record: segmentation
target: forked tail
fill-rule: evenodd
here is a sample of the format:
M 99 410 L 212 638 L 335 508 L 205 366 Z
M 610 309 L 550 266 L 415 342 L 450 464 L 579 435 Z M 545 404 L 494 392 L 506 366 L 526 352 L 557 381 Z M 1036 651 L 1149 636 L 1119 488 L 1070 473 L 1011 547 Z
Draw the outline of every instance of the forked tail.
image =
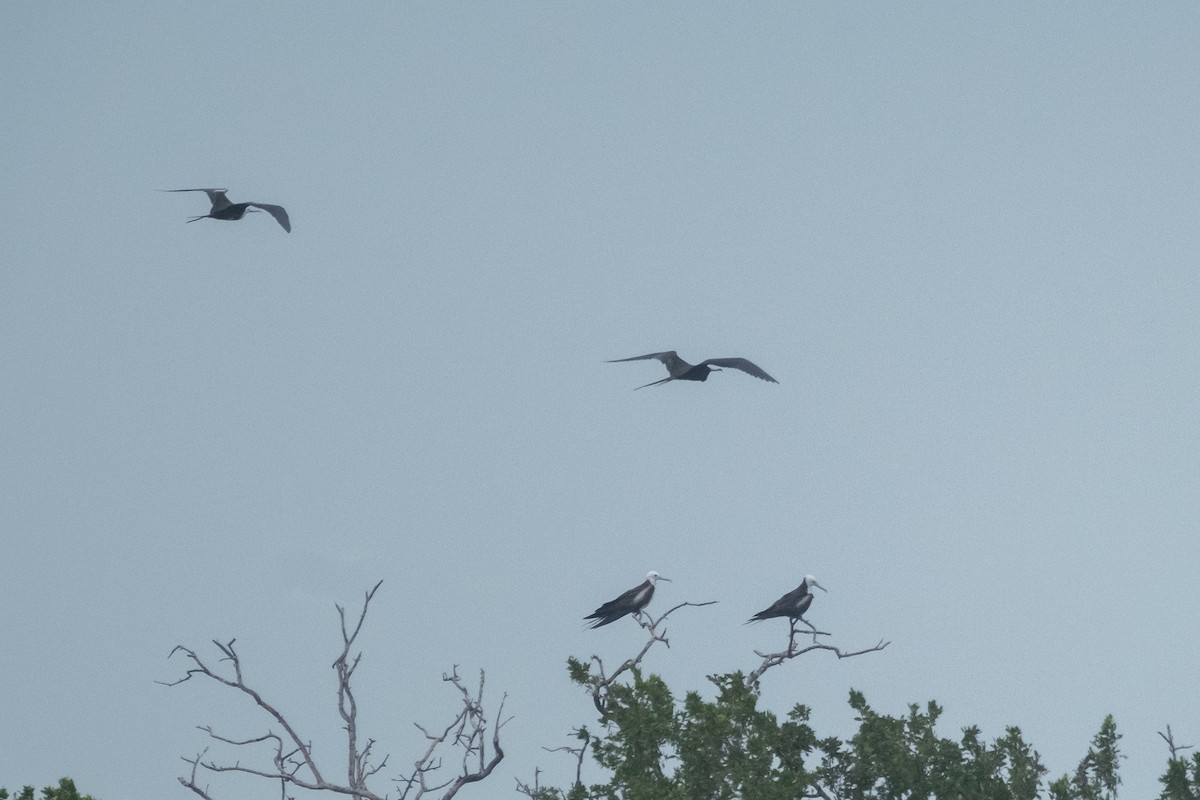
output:
M 641 386 L 635 388 L 635 390 L 661 384 L 667 382 L 674 380 L 674 377 L 669 377 Z

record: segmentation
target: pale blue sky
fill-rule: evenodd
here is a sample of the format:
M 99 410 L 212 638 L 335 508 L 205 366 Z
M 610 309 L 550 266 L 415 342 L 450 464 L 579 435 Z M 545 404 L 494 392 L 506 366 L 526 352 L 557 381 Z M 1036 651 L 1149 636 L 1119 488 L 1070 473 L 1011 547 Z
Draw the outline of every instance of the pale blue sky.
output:
M 198 686 L 158 687 L 183 667 L 164 658 L 173 646 L 237 637 L 249 674 L 318 741 L 337 741 L 331 663 L 339 645 L 334 609 L 385 579 L 363 639 L 362 724 L 401 768 L 417 756 L 414 722 L 437 723 L 454 708 L 441 671 L 487 669 L 492 697 L 509 692 L 508 761 L 474 797 L 507 795 L 514 775 L 565 784 L 572 765 L 542 751 L 594 716 L 564 674 L 567 655 L 624 658 L 641 640 L 632 623 L 585 631 L 581 617 L 655 568 L 672 579 L 652 605 L 718 599 L 672 624 L 672 649 L 649 660 L 679 690 L 704 687 L 704 674 L 755 666 L 754 649 L 782 645 L 782 626 L 740 624 L 812 571 L 828 589 L 809 615 L 847 648 L 893 640 L 886 653 L 847 661 L 812 656 L 767 674 L 764 702 L 779 711 L 806 702 L 821 733 L 851 733 L 850 686 L 887 714 L 933 698 L 945 705 L 944 734 L 978 723 L 990 737 L 1019 724 L 1056 776 L 1073 768 L 1108 712 L 1124 735 L 1124 798 L 1150 797 L 1167 755 L 1155 732 L 1170 723 L 1184 742 L 1200 742 L 1195 597 L 1200 515 L 1200 232 L 1200 7 L 1193 3 L 813 4 L 49 4 L 0 4 L 0 137 L 6 181 L 0 204 L 0 525 L 5 566 L 0 614 L 0 786 L 45 785 L 66 774 L 102 800 L 186 797 L 174 778 L 205 741 L 195 724 L 249 736 L 266 727 L 231 696 Z M 659 364 L 602 362 L 669 348 L 689 359 L 745 355 L 779 379 L 778 387 L 736 373 L 631 392 L 664 374 Z M 232 199 L 284 204 L 295 226 L 288 236 L 265 214 L 234 223 L 183 221 L 207 210 L 203 197 L 156 190 L 225 185 Z M 218 798 L 262 796 L 257 792 L 212 780 Z

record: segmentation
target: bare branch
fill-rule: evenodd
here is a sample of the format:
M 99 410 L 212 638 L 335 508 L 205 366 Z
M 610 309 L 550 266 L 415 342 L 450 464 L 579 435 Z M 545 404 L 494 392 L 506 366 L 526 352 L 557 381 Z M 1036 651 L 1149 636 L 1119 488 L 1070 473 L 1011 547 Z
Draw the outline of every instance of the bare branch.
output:
M 542 747 L 548 752 L 566 752 L 576 756 L 575 780 L 573 786 L 581 785 L 582 764 L 588 748 L 591 743 L 591 734 L 584 726 L 573 730 L 574 736 L 582 742 L 580 746 L 575 748 L 564 746 L 553 748 Z M 537 784 L 537 774 L 535 770 L 535 789 Z
M 1159 730 L 1158 735 L 1164 739 L 1168 746 L 1171 760 L 1175 760 L 1181 757 L 1179 754 L 1186 750 L 1193 749 L 1193 746 L 1176 745 L 1174 741 L 1173 734 L 1168 724 L 1165 734 Z
M 205 750 L 198 754 L 192 759 L 183 758 L 184 761 L 191 764 L 192 768 L 188 777 L 178 777 L 180 783 L 198 795 L 206 800 L 213 800 L 207 792 L 207 787 L 201 788 L 196 782 L 196 773 L 203 757 L 207 751 L 207 747 Z
M 517 792 L 525 795 L 533 800 L 539 800 L 543 795 L 543 791 L 540 786 L 539 780 L 541 771 L 540 768 L 535 768 L 535 773 L 532 786 L 523 782 L 518 778 L 514 777 Z
M 202 759 L 207 750 L 193 759 L 183 759 L 192 765 L 190 776 L 179 778 L 181 783 L 206 800 L 212 800 L 206 789 L 199 786 L 195 777 L 199 769 L 215 772 L 236 772 L 280 781 L 281 798 L 285 800 L 287 785 L 318 791 L 326 791 L 366 800 L 383 800 L 367 788 L 366 779 L 380 770 L 387 761 L 387 756 L 377 766 L 370 763 L 374 740 L 369 740 L 364 748 L 359 749 L 356 717 L 357 709 L 350 681 L 362 653 L 349 660 L 349 653 L 364 623 L 370 602 L 382 581 L 367 592 L 357 623 L 351 631 L 347 626 L 344 609 L 338 606 L 343 642 L 342 653 L 332 666 L 337 670 L 338 705 L 348 736 L 348 784 L 344 786 L 325 780 L 313 755 L 311 741 L 301 737 L 279 710 L 245 682 L 241 663 L 232 639 L 225 643 L 213 641 L 221 655 L 219 661 L 229 664 L 229 669 L 220 672 L 206 663 L 196 651 L 180 645 L 172 649 L 169 657 L 181 652 L 192 664 L 181 678 L 160 684 L 175 686 L 197 677 L 207 678 L 249 696 L 287 735 L 281 736 L 270 730 L 261 736 L 239 739 L 218 734 L 209 726 L 201 727 L 213 740 L 235 747 L 245 747 L 263 743 L 273 743 L 270 769 L 243 766 L 240 761 L 230 765 Z M 290 749 L 284 750 L 285 738 Z
M 345 609 L 337 604 L 343 643 L 343 650 L 332 666 L 337 671 L 338 683 L 338 712 L 345 723 L 344 728 L 347 733 L 347 779 L 351 787 L 365 787 L 366 778 L 378 772 L 387 761 L 386 755 L 379 765 L 373 766 L 368 762 L 374 740 L 370 740 L 360 752 L 357 741 L 357 705 L 351 687 L 350 680 L 361 658 L 361 652 L 355 655 L 352 661 L 347 660 L 350 652 L 365 620 L 370 602 L 381 585 L 382 580 L 366 593 L 358 620 L 352 632 L 347 631 Z
M 177 685 L 197 676 L 206 677 L 246 694 L 284 729 L 301 754 L 315 784 L 319 785 L 325 783 L 306 743 L 277 709 L 269 703 L 255 690 L 244 683 L 239 656 L 234 647 L 235 638 L 226 643 L 213 640 L 214 644 L 224 656 L 221 660 L 231 663 L 234 674 L 232 678 L 221 675 L 208 666 L 195 651 L 179 645 L 173 649 L 171 655 L 181 651 L 195 666 L 187 670 L 184 677 L 176 681 L 164 684 L 170 686 Z
M 790 620 L 789 636 L 787 648 L 783 651 L 772 653 L 754 651 L 757 656 L 763 658 L 763 662 L 745 677 L 745 686 L 753 686 L 767 670 L 806 653 L 818 650 L 833 652 L 839 659 L 853 657 L 883 650 L 891 643 L 881 640 L 873 647 L 847 652 L 835 646 L 819 643 L 817 637 L 833 635 L 819 630 L 801 616 Z M 812 636 L 812 643 L 806 646 L 799 646 L 796 640 L 798 634 Z M 800 631 L 797 626 L 801 622 L 808 627 L 808 631 Z
M 534 779 L 532 785 L 522 782 L 519 778 L 515 778 L 517 792 L 526 796 L 532 800 L 551 800 L 554 798 L 563 798 L 564 794 L 560 791 L 554 788 L 548 788 L 540 786 L 540 775 L 542 771 L 540 768 L 535 768 Z
M 492 724 L 491 751 L 489 756 L 486 737 L 489 724 L 484 714 L 483 703 L 485 673 L 481 669 L 478 687 L 474 695 L 464 685 L 455 665 L 451 673 L 443 676 L 443 681 L 452 684 L 462 697 L 462 707 L 456 717 L 440 732 L 433 733 L 419 724 L 415 724 L 430 743 L 424 753 L 415 763 L 412 773 L 396 781 L 400 790 L 400 800 L 406 800 L 411 794 L 412 800 L 418 800 L 427 794 L 445 789 L 442 800 L 449 800 L 465 785 L 486 779 L 503 759 L 505 754 L 500 744 L 500 729 L 512 719 L 502 717 L 507 695 L 503 696 L 496 714 L 496 722 Z M 462 748 L 462 760 L 459 774 L 439 783 L 430 777 L 442 767 L 443 759 L 437 752 L 449 742 L 448 746 Z

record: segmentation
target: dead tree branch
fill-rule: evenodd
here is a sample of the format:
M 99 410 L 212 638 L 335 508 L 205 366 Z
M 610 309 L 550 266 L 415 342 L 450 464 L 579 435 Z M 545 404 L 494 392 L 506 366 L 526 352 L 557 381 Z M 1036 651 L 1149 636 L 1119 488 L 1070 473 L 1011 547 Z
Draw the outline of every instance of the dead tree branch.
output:
M 357 622 L 352 632 L 347 629 L 345 608 L 335 605 L 338 613 L 343 641 L 343 650 L 332 666 L 337 673 L 338 685 L 338 711 L 345 724 L 344 729 L 347 734 L 347 772 L 349 785 L 353 787 L 365 787 L 367 779 L 385 767 L 387 760 L 386 754 L 378 764 L 370 765 L 370 754 L 375 742 L 371 738 L 360 751 L 357 739 L 357 704 L 351 688 L 351 678 L 361 659 L 361 651 L 350 658 L 350 652 L 364 622 L 370 601 L 381 584 L 382 580 L 367 593 Z
M 548 752 L 565 752 L 574 756 L 576 762 L 574 787 L 582 786 L 582 766 L 587 751 L 591 743 L 591 735 L 586 727 L 581 727 L 572 732 L 576 739 L 580 741 L 581 745 L 577 747 L 562 746 L 553 748 L 543 747 L 542 749 Z M 536 800 L 543 796 L 538 792 L 545 792 L 539 788 L 538 781 L 540 770 L 535 769 L 534 783 L 532 787 L 522 782 L 518 778 L 517 783 L 518 791 Z
M 192 767 L 188 775 L 178 777 L 181 784 L 205 800 L 213 800 L 207 787 L 198 782 L 201 771 L 216 773 L 232 772 L 280 781 L 280 800 L 288 800 L 288 787 L 328 792 L 361 800 L 385 800 L 369 788 L 367 782 L 387 765 L 388 755 L 373 763 L 374 738 L 362 744 L 357 722 L 358 706 L 351 682 L 363 653 L 353 652 L 372 600 L 382 580 L 366 592 L 361 611 L 352 626 L 343 607 L 337 606 L 343 643 L 340 654 L 332 664 L 337 680 L 337 705 L 346 735 L 347 781 L 344 785 L 325 779 L 314 755 L 311 740 L 302 736 L 273 704 L 245 682 L 240 658 L 234 646 L 236 640 L 213 642 L 227 666 L 219 670 L 204 660 L 197 651 L 178 645 L 169 654 L 181 653 L 191 662 L 183 677 L 159 684 L 173 687 L 197 677 L 209 679 L 251 697 L 283 733 L 270 729 L 258 736 L 235 738 L 217 733 L 209 726 L 200 726 L 211 740 L 232 747 L 270 746 L 269 766 L 245 766 L 239 759 L 231 764 L 206 758 L 207 748 L 193 758 L 182 758 Z M 502 720 L 493 726 L 491 756 L 485 755 L 487 722 L 482 711 L 484 676 L 481 670 L 478 692 L 473 698 L 455 673 L 442 678 L 458 687 L 464 698 L 464 708 L 440 736 L 425 735 L 432 740 L 407 787 L 419 786 L 413 800 L 432 790 L 450 787 L 441 800 L 450 800 L 462 785 L 486 778 L 504 756 L 499 741 L 499 729 L 509 720 Z M 441 765 L 436 751 L 449 741 L 448 747 L 463 748 L 462 773 L 431 789 L 424 784 L 424 775 Z
M 1167 743 L 1170 753 L 1170 757 L 1172 761 L 1177 760 L 1183 751 L 1193 749 L 1193 746 L 1176 745 L 1174 741 L 1173 734 L 1169 725 L 1166 727 L 1166 733 L 1159 731 L 1158 734 Z
M 542 771 L 540 768 L 535 768 L 533 784 L 531 785 L 522 781 L 518 778 L 514 777 L 517 793 L 527 796 L 531 800 L 560 800 L 564 797 L 563 793 L 555 788 L 549 787 L 542 787 L 540 784 L 540 775 Z
M 816 650 L 822 650 L 832 652 L 840 659 L 881 651 L 891 643 L 880 640 L 875 646 L 860 650 L 847 652 L 835 646 L 819 643 L 817 636 L 830 636 L 830 633 L 818 630 L 802 617 L 790 620 L 789 636 L 787 648 L 779 652 L 769 653 L 754 651 L 756 655 L 763 659 L 762 663 L 745 677 L 745 683 L 748 687 L 756 684 L 767 670 L 806 653 Z M 796 640 L 798 634 L 812 636 L 812 643 L 802 647 Z M 807 627 L 807 631 L 800 631 L 797 625 L 802 622 Z
M 500 744 L 499 734 L 502 727 L 512 719 L 502 717 L 506 695 L 502 697 L 492 729 L 490 757 L 487 746 L 487 731 L 489 724 L 484 714 L 483 705 L 485 674 L 481 669 L 478 687 L 474 695 L 464 685 L 455 665 L 451 675 L 443 674 L 442 679 L 455 687 L 461 695 L 463 705 L 457 716 L 440 732 L 432 733 L 424 727 L 414 723 L 429 742 L 427 749 L 415 763 L 411 775 L 396 780 L 400 790 L 399 800 L 419 800 L 427 794 L 447 789 L 441 800 L 449 800 L 465 785 L 486 779 L 505 756 Z M 460 774 L 439 783 L 430 781 L 430 776 L 442 767 L 442 757 L 436 754 L 448 741 L 463 751 Z
M 207 792 L 207 786 L 201 788 L 196 781 L 196 774 L 202 759 L 208 748 L 198 754 L 192 759 L 183 758 L 184 761 L 191 764 L 192 768 L 190 774 L 187 778 L 183 777 L 179 778 L 180 783 L 198 795 L 206 800 L 213 800 Z
M 182 678 L 171 682 L 158 682 L 168 686 L 175 686 L 198 676 L 208 678 L 247 695 L 283 729 L 294 748 L 285 755 L 282 737 L 270 731 L 261 736 L 242 740 L 237 740 L 215 734 L 210 727 L 200 727 L 215 740 L 237 746 L 246 746 L 266 741 L 275 742 L 274 771 L 255 770 L 237 765 L 222 768 L 213 762 L 196 761 L 193 766 L 199 765 L 211 771 L 234 771 L 281 779 L 303 788 L 321 789 L 371 798 L 376 796 L 356 787 L 340 787 L 325 780 L 312 755 L 310 743 L 302 738 L 283 715 L 257 691 L 244 682 L 240 659 L 234 647 L 236 639 L 225 643 L 214 640 L 213 643 L 223 655 L 222 661 L 231 663 L 233 676 L 229 677 L 218 673 L 203 660 L 197 652 L 181 645 L 175 647 L 170 655 L 181 652 L 193 663 Z M 199 793 L 194 781 L 180 776 L 181 784 Z M 300 777 L 300 768 L 305 769 L 305 777 Z

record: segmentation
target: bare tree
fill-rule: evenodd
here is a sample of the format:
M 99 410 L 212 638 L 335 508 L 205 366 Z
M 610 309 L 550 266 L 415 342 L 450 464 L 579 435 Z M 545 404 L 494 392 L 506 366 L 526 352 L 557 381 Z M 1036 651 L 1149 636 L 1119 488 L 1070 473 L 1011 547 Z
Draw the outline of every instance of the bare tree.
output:
M 288 790 L 298 788 L 350 796 L 356 800 L 385 800 L 368 786 L 368 781 L 387 765 L 388 756 L 374 761 L 374 738 L 361 743 L 357 719 L 358 705 L 350 683 L 363 653 L 351 654 L 381 580 L 366 595 L 356 624 L 349 626 L 344 607 L 337 606 L 344 646 L 332 665 L 337 677 L 337 704 L 347 738 L 346 755 L 347 778 L 344 784 L 327 779 L 318 765 L 310 738 L 302 736 L 277 708 L 244 681 L 241 660 L 234 647 L 235 640 L 213 642 L 228 667 L 218 672 L 194 650 L 178 644 L 169 655 L 181 653 L 192 663 L 181 678 L 160 684 L 172 687 L 196 678 L 207 678 L 250 697 L 283 733 L 269 727 L 265 734 L 247 738 L 232 738 L 217 733 L 211 726 L 198 726 L 214 741 L 238 748 L 268 743 L 272 751 L 269 766 L 246 766 L 239 759 L 230 764 L 206 758 L 208 747 L 192 758 L 182 757 L 191 767 L 187 775 L 179 777 L 180 783 L 205 800 L 213 800 L 207 785 L 200 784 L 200 774 L 235 772 L 279 782 L 280 800 L 289 800 Z M 481 669 L 478 690 L 472 695 L 455 670 L 442 678 L 459 690 L 463 707 L 451 723 L 435 734 L 418 725 L 430 743 L 425 751 L 415 762 L 412 772 L 397 779 L 401 800 L 416 800 L 443 790 L 442 800 L 452 799 L 462 786 L 488 777 L 504 757 L 499 740 L 500 729 L 509 721 L 503 718 L 503 697 L 494 723 L 489 724 L 483 710 L 484 673 Z M 446 748 L 462 750 L 461 771 L 443 781 L 430 778 L 442 767 L 442 753 Z M 491 727 L 490 753 L 487 733 Z
M 818 650 L 833 652 L 839 659 L 852 657 L 883 650 L 891 643 L 881 639 L 875 646 L 855 651 L 845 651 L 837 647 L 819 642 L 817 636 L 830 636 L 830 633 L 818 630 L 802 617 L 789 619 L 790 624 L 788 643 L 785 650 L 777 652 L 754 651 L 756 655 L 763 659 L 762 663 L 745 677 L 746 686 L 754 685 L 767 670 L 806 653 Z M 802 645 L 796 641 L 797 635 L 805 635 L 813 637 L 810 644 Z M 802 622 L 809 630 L 801 631 L 797 625 Z

